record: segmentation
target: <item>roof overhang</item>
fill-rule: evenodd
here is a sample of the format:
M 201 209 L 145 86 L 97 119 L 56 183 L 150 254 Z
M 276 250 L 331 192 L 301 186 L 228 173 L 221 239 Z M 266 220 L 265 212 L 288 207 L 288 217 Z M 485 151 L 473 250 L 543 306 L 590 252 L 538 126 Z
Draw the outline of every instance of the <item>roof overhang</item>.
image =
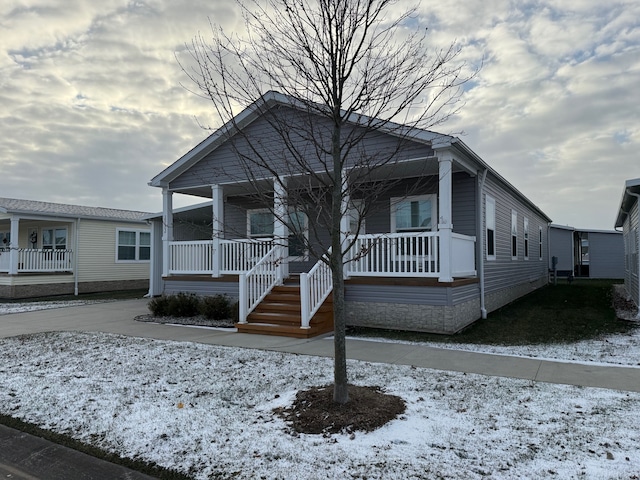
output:
M 616 219 L 615 228 L 621 228 L 623 225 L 626 217 L 633 206 L 639 199 L 634 195 L 640 195 L 640 178 L 627 180 L 625 186 L 620 204 L 620 207 Z

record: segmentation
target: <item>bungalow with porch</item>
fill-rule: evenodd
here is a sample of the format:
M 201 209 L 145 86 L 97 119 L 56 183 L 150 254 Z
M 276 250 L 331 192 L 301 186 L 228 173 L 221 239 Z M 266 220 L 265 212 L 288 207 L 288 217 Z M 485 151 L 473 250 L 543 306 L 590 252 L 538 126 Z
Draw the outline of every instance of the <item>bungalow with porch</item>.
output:
M 147 288 L 149 276 L 150 240 L 150 226 L 144 218 L 149 213 L 143 212 L 62 204 L 18 199 L 0 198 L 0 298 L 22 298 L 143 288 Z
M 640 306 L 640 283 L 639 279 L 640 267 L 640 182 L 640 178 L 636 179 L 631 179 L 626 181 L 618 213 L 615 224 L 616 229 L 622 228 L 624 240 L 624 250 L 625 268 L 624 284 L 630 298 L 635 302 L 636 306 Z
M 488 313 L 548 283 L 548 218 L 542 211 L 456 137 L 415 129 L 401 137 L 396 129 L 380 129 L 362 136 L 361 148 L 397 152 L 392 168 L 394 187 L 382 197 L 366 199 L 372 203 L 366 216 L 355 223 L 352 212 L 345 209 L 342 220 L 347 241 L 353 242 L 344 267 L 347 325 L 454 334 Z M 150 295 L 191 292 L 201 295 L 224 293 L 240 300 L 239 331 L 308 336 L 331 329 L 322 313 L 331 299 L 331 276 L 325 263 L 309 257 L 294 238 L 286 245 L 274 244 L 272 237 L 287 238 L 286 227 L 251 199 L 237 153 L 267 147 L 269 158 L 286 158 L 288 150 L 272 140 L 278 137 L 266 115 L 305 119 L 306 124 L 319 125 L 323 121 L 288 97 L 271 91 L 255 103 L 152 179 L 150 185 L 163 189 L 163 212 L 152 217 L 152 257 Z M 253 178 L 251 183 L 269 191 L 276 209 L 288 204 L 284 183 L 300 181 L 284 169 L 278 177 Z M 173 195 L 177 193 L 208 199 L 205 203 L 174 210 Z M 349 201 L 352 205 L 364 200 L 357 194 L 366 190 L 366 185 L 356 185 Z M 296 211 L 296 222 L 306 225 L 310 219 Z M 326 251 L 330 244 L 328 232 L 320 241 Z M 317 172 L 325 171 L 326 165 L 317 165 Z

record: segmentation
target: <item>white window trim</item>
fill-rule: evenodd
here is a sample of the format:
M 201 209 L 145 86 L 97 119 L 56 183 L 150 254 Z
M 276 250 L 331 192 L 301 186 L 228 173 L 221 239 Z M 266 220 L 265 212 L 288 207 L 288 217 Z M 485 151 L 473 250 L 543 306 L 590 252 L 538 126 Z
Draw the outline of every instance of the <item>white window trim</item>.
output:
M 487 261 L 492 261 L 496 260 L 496 249 L 497 245 L 496 236 L 496 202 L 494 198 L 487 194 L 485 197 L 485 252 Z M 492 219 L 493 228 L 491 229 L 493 232 L 493 254 L 489 255 L 489 250 L 488 245 L 489 241 L 488 236 L 488 231 L 489 231 L 487 219 L 487 204 L 491 204 L 493 207 L 493 221 Z
M 38 243 L 40 249 L 44 250 L 45 246 L 43 242 L 44 237 L 43 232 L 49 230 L 53 231 L 53 244 L 52 249 L 56 251 L 55 236 L 55 230 L 65 230 L 65 240 L 66 238 L 65 248 L 59 250 L 69 250 L 70 248 L 69 244 L 70 240 L 69 235 L 69 228 L 66 226 L 53 226 L 46 226 L 40 227 L 38 234 L 37 245 Z
M 150 252 L 150 259 L 139 259 L 140 247 L 141 247 L 140 240 L 140 233 L 147 233 L 151 234 L 150 230 L 145 229 L 141 229 L 129 228 L 121 227 L 116 229 L 115 240 L 115 263 L 125 263 L 129 264 L 136 263 L 150 263 L 151 259 L 151 242 L 149 246 Z M 135 249 L 135 259 L 129 260 L 122 260 L 118 258 L 119 248 L 119 234 L 121 231 L 126 232 L 136 232 Z
M 523 222 L 523 231 L 524 247 L 523 245 L 524 253 L 524 260 L 529 260 L 530 248 L 531 248 L 529 234 L 529 221 L 527 217 L 524 217 Z
M 511 209 L 511 223 L 510 240 L 511 260 L 518 260 L 518 216 L 517 211 Z M 514 238 L 515 240 L 515 253 L 514 250 Z
M 251 215 L 255 213 L 271 213 L 274 218 L 275 223 L 275 217 L 270 209 L 266 208 L 261 208 L 259 209 L 247 209 L 247 238 L 258 240 L 261 239 L 273 239 L 274 236 L 272 231 L 271 235 L 265 235 L 259 234 L 251 235 Z M 306 248 L 304 256 L 289 256 L 288 261 L 305 261 L 309 260 L 309 252 Z M 308 216 L 304 214 L 305 223 L 303 234 L 307 243 L 309 239 L 309 221 Z M 288 211 L 292 212 L 295 210 L 291 209 Z
M 419 201 L 430 200 L 432 208 L 432 223 L 430 231 L 435 231 L 437 228 L 438 219 L 437 212 L 437 194 L 429 194 L 427 195 L 423 195 L 400 197 L 395 197 L 390 199 L 390 226 L 391 233 L 397 233 L 396 222 L 397 205 L 406 201 Z M 418 232 L 426 230 L 422 228 L 412 228 L 410 229 L 402 229 L 404 233 L 413 231 Z

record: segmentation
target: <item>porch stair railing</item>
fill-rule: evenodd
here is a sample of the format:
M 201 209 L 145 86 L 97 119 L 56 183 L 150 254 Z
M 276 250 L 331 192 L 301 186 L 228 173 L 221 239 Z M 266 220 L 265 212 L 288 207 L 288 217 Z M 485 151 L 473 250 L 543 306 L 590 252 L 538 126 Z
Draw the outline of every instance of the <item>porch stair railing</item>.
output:
M 331 249 L 329 249 L 328 253 L 323 256 L 308 273 L 300 273 L 300 280 L 301 318 L 301 328 L 309 329 L 311 319 L 318 311 L 332 291 L 333 287 L 332 280 L 332 273 L 328 262 Z
M 247 317 L 275 286 L 283 283 L 283 270 L 282 266 L 283 258 L 281 246 L 277 245 L 271 248 L 247 273 L 240 273 L 239 278 L 239 324 L 247 323 Z

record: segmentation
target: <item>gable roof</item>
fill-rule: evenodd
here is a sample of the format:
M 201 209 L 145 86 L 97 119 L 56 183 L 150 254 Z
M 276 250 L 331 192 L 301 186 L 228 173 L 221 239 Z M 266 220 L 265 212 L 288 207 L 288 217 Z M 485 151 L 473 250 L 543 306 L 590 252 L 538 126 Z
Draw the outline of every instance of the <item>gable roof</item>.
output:
M 271 108 L 278 105 L 285 106 L 300 110 L 308 110 L 310 105 L 294 98 L 274 91 L 269 91 L 204 140 L 157 175 L 151 179 L 148 185 L 158 187 L 168 187 L 170 182 L 174 180 L 223 144 L 240 129 L 245 128 Z M 472 161 L 474 167 L 473 172 L 482 170 L 490 172 L 506 187 L 525 203 L 549 222 L 552 220 L 536 205 L 490 166 L 458 137 L 452 136 L 418 128 L 380 120 L 378 131 L 392 135 L 405 137 L 420 143 L 431 145 L 434 150 L 450 148 Z M 353 113 L 348 118 L 348 122 L 354 125 L 369 125 L 377 120 L 367 116 Z M 315 105 L 318 113 L 322 112 L 326 107 Z
M 640 195 L 640 178 L 632 179 L 626 181 L 617 217 L 616 216 L 615 228 L 621 228 L 630 209 L 639 199 L 632 194 Z
M 219 147 L 239 130 L 245 128 L 275 106 L 287 106 L 301 111 L 308 110 L 310 105 L 294 98 L 274 91 L 269 91 L 193 148 L 150 180 L 149 185 L 159 187 L 165 186 Z M 456 139 L 450 136 L 422 129 L 409 127 L 392 122 L 380 121 L 383 125 L 378 130 L 392 135 L 409 137 L 418 142 L 440 146 L 450 145 Z M 357 125 L 367 125 L 376 120 L 364 115 L 352 114 L 348 117 L 348 122 Z M 318 114 L 324 109 L 321 105 L 317 105 Z
M 72 205 L 19 199 L 4 198 L 0 198 L 0 213 L 8 214 L 27 215 L 34 215 L 50 217 L 77 218 L 84 218 L 133 222 L 143 222 L 145 218 L 149 213 L 145 212 L 107 208 Z

